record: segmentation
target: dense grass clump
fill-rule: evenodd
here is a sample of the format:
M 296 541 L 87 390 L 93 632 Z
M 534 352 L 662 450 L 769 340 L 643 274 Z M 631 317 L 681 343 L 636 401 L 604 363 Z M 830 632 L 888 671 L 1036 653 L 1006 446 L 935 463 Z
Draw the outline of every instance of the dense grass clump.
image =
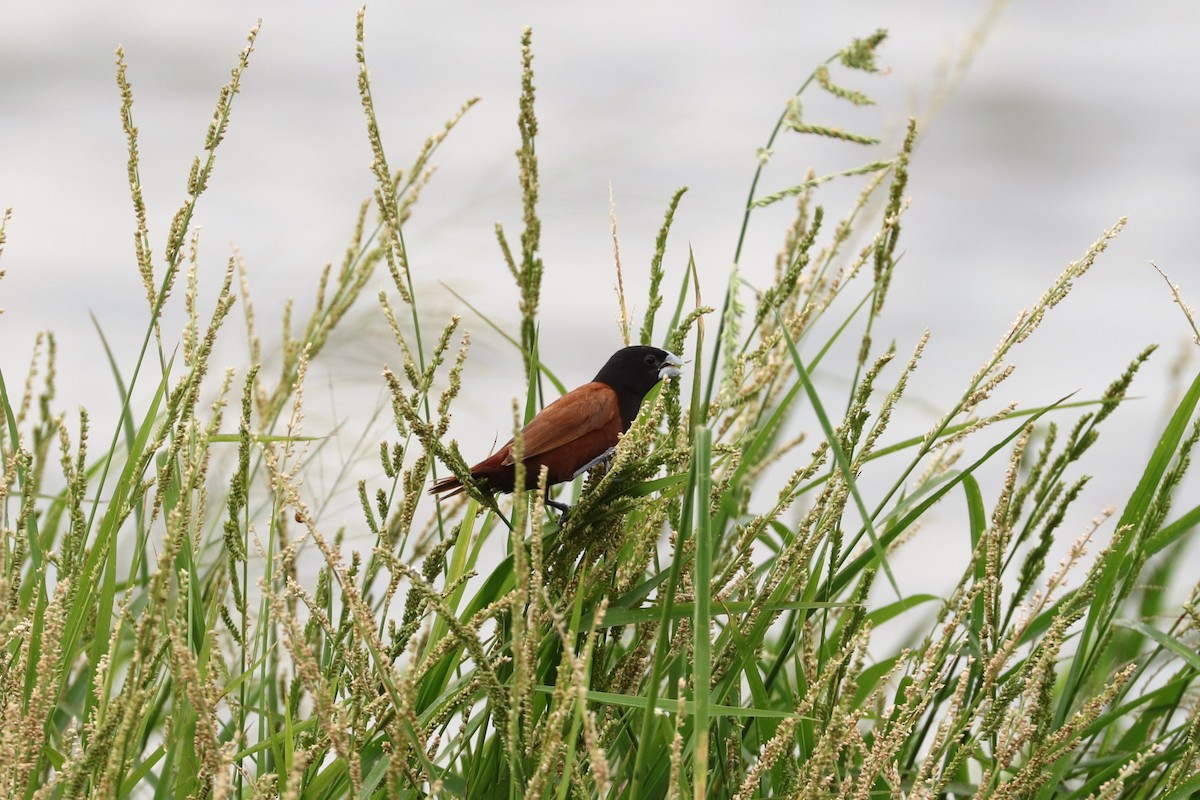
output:
M 269 378 L 242 266 L 231 258 L 216 297 L 200 296 L 193 212 L 208 184 L 258 28 L 224 88 L 160 258 L 154 256 L 139 176 L 138 137 L 123 54 L 116 61 L 135 221 L 135 255 L 149 303 L 144 343 L 128 376 L 109 358 L 125 404 L 118 419 L 97 424 L 82 410 L 75 425 L 56 408 L 53 337 L 41 340 L 23 389 L 0 372 L 0 794 L 6 797 L 607 797 L 1193 797 L 1200 789 L 1196 582 L 1175 569 L 1200 517 L 1200 506 L 1171 517 L 1171 503 L 1199 434 L 1200 375 L 1184 394 L 1127 501 L 1081 532 L 1063 525 L 1086 480 L 1078 466 L 1153 348 L 1142 350 L 1099 399 L 990 410 L 989 398 L 1011 370 L 1010 358 L 1124 225 L 1105 231 L 1016 322 L 928 431 L 894 431 L 893 418 L 927 340 L 880 346 L 873 336 L 896 272 L 915 124 L 890 158 L 760 193 L 774 150 L 820 135 L 863 146 L 877 140 L 802 114 L 801 96 L 818 91 L 861 105 L 855 72 L 873 71 L 883 32 L 855 42 L 816 69 L 788 104 L 760 153 L 722 306 L 703 306 L 694 265 L 666 253 L 685 189 L 670 197 L 651 266 L 641 326 L 621 312 L 625 338 L 685 355 L 690 373 L 653 391 L 611 462 L 566 489 L 575 509 L 560 525 L 538 490 L 497 498 L 477 489 L 439 506 L 423 492 L 433 476 L 469 476 L 448 428 L 470 342 L 457 316 L 429 330 L 404 243 L 404 228 L 432 171 L 430 158 L 471 103 L 426 143 L 407 171 L 392 166 L 376 117 L 359 16 L 359 82 L 377 190 L 361 209 L 342 265 L 321 275 L 313 315 L 300 326 L 286 315 L 277 374 Z M 313 438 L 302 433 L 304 376 L 382 264 L 392 285 L 378 300 L 403 360 L 383 373 L 395 422 L 373 475 L 356 486 L 361 513 L 351 530 L 326 518 L 301 488 Z M 519 117 L 520 238 L 497 227 L 500 256 L 516 283 L 520 323 L 491 323 L 524 357 L 526 396 L 514 405 L 514 430 L 565 388 L 537 352 L 542 280 L 534 76 L 527 30 Z M 972 549 L 947 597 L 903 593 L 890 559 L 899 546 L 921 547 L 918 528 L 935 507 L 943 518 L 953 518 Z M 751 220 L 761 207 L 792 205 L 770 286 L 753 289 L 738 277 Z M 249 332 L 247 367 L 211 375 L 213 345 L 239 304 Z M 819 196 L 828 181 L 862 180 L 857 201 L 834 223 Z M 182 281 L 187 324 L 176 341 L 160 325 Z M 901 642 L 872 637 L 876 627 L 900 617 L 915 634 Z M 816 369 L 846 377 L 849 391 L 833 392 L 811 378 Z M 1055 540 L 1073 541 L 1060 564 L 1047 565 Z M 314 581 L 296 569 L 299 558 L 321 564 Z

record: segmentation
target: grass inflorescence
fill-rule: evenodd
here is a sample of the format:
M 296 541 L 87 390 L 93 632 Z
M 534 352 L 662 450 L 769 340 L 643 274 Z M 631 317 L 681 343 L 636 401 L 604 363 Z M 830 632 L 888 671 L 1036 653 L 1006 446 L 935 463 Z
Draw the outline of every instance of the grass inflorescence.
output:
M 403 230 L 434 170 L 431 157 L 474 100 L 425 142 L 407 172 L 393 168 L 377 118 L 360 12 L 358 84 L 372 156 L 374 199 L 355 211 L 352 236 L 339 268 L 321 272 L 311 316 L 298 326 L 285 310 L 276 375 L 267 375 L 247 267 L 235 252 L 213 298 L 200 295 L 194 211 L 210 181 L 259 29 L 255 26 L 219 99 L 160 260 L 154 257 L 141 184 L 132 87 L 121 50 L 116 68 L 134 214 L 134 254 L 150 310 L 135 368 L 126 376 L 107 354 L 125 405 L 113 421 L 57 410 L 54 337 L 40 336 L 23 387 L 0 375 L 0 794 L 28 798 L 123 797 L 605 797 L 1189 797 L 1200 791 L 1199 584 L 1178 571 L 1200 509 L 1171 510 L 1199 433 L 1200 377 L 1184 392 L 1129 497 L 1078 531 L 1068 521 L 1087 480 L 1079 466 L 1153 348 L 1142 350 L 1100 398 L 994 408 L 989 403 L 1019 348 L 1121 230 L 1118 220 L 1023 313 L 928 429 L 896 432 L 896 415 L 931 334 L 904 345 L 875 341 L 889 286 L 905 277 L 897 264 L 915 122 L 892 154 L 828 176 L 811 172 L 779 190 L 759 193 L 774 152 L 812 135 L 875 148 L 879 139 L 804 114 L 806 92 L 822 91 L 853 106 L 872 102 L 854 83 L 859 71 L 874 72 L 884 32 L 854 42 L 816 68 L 784 108 L 759 156 L 722 304 L 705 306 L 694 260 L 671 258 L 670 226 L 686 209 L 684 188 L 669 198 L 647 277 L 645 319 L 633 325 L 623 295 L 637 273 L 625 266 L 619 279 L 622 332 L 686 356 L 687 374 L 654 390 L 610 462 L 570 486 L 571 514 L 548 514 L 543 486 L 505 498 L 483 492 L 448 434 L 471 343 L 460 316 L 429 327 Z M 302 488 L 318 438 L 305 433 L 304 379 L 382 263 L 392 286 L 377 297 L 401 361 L 382 369 L 393 421 L 371 474 L 353 486 L 356 519 L 334 518 Z M 518 453 L 521 427 L 564 386 L 537 354 L 542 281 L 532 32 L 523 32 L 517 155 L 524 226 L 517 249 L 498 226 L 499 256 L 517 284 L 518 331 L 488 319 L 522 355 L 526 390 L 511 408 Z M 906 592 L 894 554 L 921 545 L 919 528 L 937 507 L 969 540 L 969 558 L 950 569 L 946 596 Z M 760 207 L 794 203 L 774 266 L 743 263 L 743 248 Z M 246 367 L 213 372 L 213 347 L 239 302 L 248 333 Z M 839 219 L 819 202 L 822 184 L 862 178 L 861 192 Z M 164 314 L 182 272 L 186 322 L 176 347 L 163 330 Z M 440 505 L 424 493 L 431 478 L 449 472 L 462 478 L 467 492 Z M 832 391 L 813 374 L 845 375 L 849 388 Z M 771 272 L 770 285 L 754 288 L 741 276 Z M 910 636 L 876 634 L 901 619 Z

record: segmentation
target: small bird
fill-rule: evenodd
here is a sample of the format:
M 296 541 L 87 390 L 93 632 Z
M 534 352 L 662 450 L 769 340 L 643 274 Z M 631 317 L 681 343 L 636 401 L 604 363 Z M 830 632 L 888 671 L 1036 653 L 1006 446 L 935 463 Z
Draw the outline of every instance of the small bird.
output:
M 627 431 L 636 417 L 645 396 L 661 379 L 678 376 L 682 360 L 674 354 L 650 346 L 632 346 L 616 351 L 592 381 L 569 392 L 546 406 L 522 430 L 525 488 L 536 488 L 541 467 L 548 468 L 547 486 L 568 481 L 610 458 L 621 434 Z M 502 448 L 470 469 L 471 475 L 491 491 L 512 492 L 515 484 L 515 460 L 512 453 L 513 440 L 509 440 Z M 431 494 L 449 497 L 463 492 L 465 487 L 456 476 L 448 476 L 437 481 L 429 490 Z M 566 514 L 568 506 L 547 499 L 547 503 Z

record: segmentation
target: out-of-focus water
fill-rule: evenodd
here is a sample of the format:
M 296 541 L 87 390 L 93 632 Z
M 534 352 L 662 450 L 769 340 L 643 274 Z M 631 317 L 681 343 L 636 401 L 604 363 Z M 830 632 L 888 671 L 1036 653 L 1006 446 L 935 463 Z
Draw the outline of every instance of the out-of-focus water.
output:
M 429 323 L 462 312 L 475 342 L 467 381 L 481 387 L 459 403 L 454 429 L 470 458 L 507 434 L 509 397 L 520 392 L 518 355 L 441 285 L 449 285 L 498 322 L 515 331 L 516 294 L 496 246 L 493 224 L 501 221 L 515 242 L 521 226 L 515 161 L 520 29 L 534 26 L 545 279 L 541 326 L 543 356 L 569 385 L 585 382 L 618 345 L 608 191 L 616 197 L 625 280 L 638 311 L 656 230 L 673 190 L 688 185 L 668 246 L 669 281 L 678 280 L 691 248 L 705 278 L 705 299 L 719 303 L 756 157 L 783 104 L 811 68 L 854 38 L 884 26 L 892 33 L 879 58 L 888 74 L 844 78 L 880 101 L 870 110 L 811 100 L 813 120 L 898 138 L 907 113 L 927 114 L 938 68 L 961 54 L 986 7 L 953 2 L 823 4 L 779 1 L 750 4 L 697 2 L 678 7 L 622 1 L 584 10 L 552 4 L 379 4 L 367 10 L 367 47 L 380 123 L 393 167 L 406 166 L 424 140 L 470 96 L 483 96 L 436 158 L 440 166 L 405 235 Z M 1016 352 L 1017 372 L 996 398 L 1043 405 L 1073 391 L 1096 397 L 1145 343 L 1164 345 L 1133 388 L 1141 398 L 1118 411 L 1092 457 L 1093 481 L 1067 531 L 1080 532 L 1092 514 L 1127 497 L 1172 401 L 1171 361 L 1193 348 L 1184 319 L 1148 260 L 1155 260 L 1195 303 L 1200 303 L 1195 247 L 1200 115 L 1200 6 L 1183 1 L 1146 5 L 1014 3 L 993 27 L 955 92 L 925 127 L 912 168 L 901 267 L 877 341 L 895 338 L 904 356 L 927 327 L 934 334 L 910 393 L 938 407 L 951 399 L 1022 309 L 1121 215 L 1129 227 L 1033 340 Z M 118 398 L 89 314 L 94 314 L 116 352 L 132 360 L 145 329 L 146 305 L 133 257 L 133 226 L 113 65 L 113 48 L 123 42 L 133 87 L 151 235 L 159 256 L 218 93 L 256 15 L 265 22 L 197 221 L 210 295 L 235 243 L 247 261 L 262 333 L 274 338 L 284 299 L 294 295 L 302 318 L 323 264 L 340 259 L 360 201 L 372 191 L 370 156 L 355 81 L 353 3 L 152 5 L 3 3 L 0 13 L 0 205 L 13 207 L 0 284 L 0 363 L 11 392 L 22 381 L 36 330 L 58 334 L 60 408 L 91 408 L 97 440 L 107 440 Z M 353 326 L 333 343 L 322 378 L 308 390 L 315 409 L 306 432 L 319 435 L 338 423 L 357 436 L 356 421 L 380 398 L 382 364 L 400 361 L 371 298 L 389 282 L 381 271 Z M 792 185 L 811 163 L 820 174 L 859 164 L 877 153 L 793 138 L 781 143 L 763 189 Z M 753 283 L 765 283 L 787 214 L 775 212 L 754 223 L 741 271 Z M 946 529 L 923 533 L 930 547 L 960 558 L 967 550 L 959 516 L 946 513 Z M 236 328 L 229 332 L 215 366 L 244 364 Z M 923 432 L 935 416 L 916 406 L 899 435 Z M 839 217 L 857 183 L 828 193 L 829 215 Z

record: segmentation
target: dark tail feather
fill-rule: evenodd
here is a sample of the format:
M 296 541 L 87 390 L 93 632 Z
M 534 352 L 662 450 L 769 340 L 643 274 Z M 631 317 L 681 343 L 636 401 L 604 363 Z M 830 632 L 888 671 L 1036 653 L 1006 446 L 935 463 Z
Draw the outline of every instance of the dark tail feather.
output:
M 452 497 L 465 491 L 465 487 L 457 477 L 451 475 L 435 482 L 429 489 L 429 494 L 434 495 L 440 495 L 443 497 Z

